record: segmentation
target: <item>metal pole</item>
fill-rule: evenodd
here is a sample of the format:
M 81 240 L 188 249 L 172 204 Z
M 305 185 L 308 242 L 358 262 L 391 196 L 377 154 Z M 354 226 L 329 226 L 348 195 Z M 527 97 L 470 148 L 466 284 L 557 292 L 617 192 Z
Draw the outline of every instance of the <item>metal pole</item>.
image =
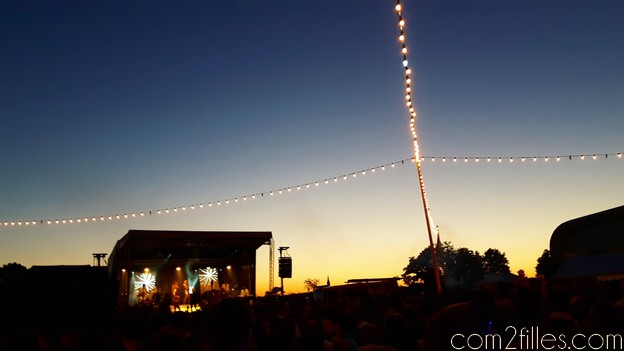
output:
M 442 289 L 439 271 L 437 261 L 437 257 L 433 241 L 431 226 L 429 219 L 429 215 L 426 201 L 425 196 L 424 183 L 420 166 L 420 160 L 415 160 L 419 179 L 419 183 L 421 191 L 421 197 L 425 214 L 426 221 L 431 253 L 435 279 L 436 283 L 436 290 L 438 294 L 442 294 Z

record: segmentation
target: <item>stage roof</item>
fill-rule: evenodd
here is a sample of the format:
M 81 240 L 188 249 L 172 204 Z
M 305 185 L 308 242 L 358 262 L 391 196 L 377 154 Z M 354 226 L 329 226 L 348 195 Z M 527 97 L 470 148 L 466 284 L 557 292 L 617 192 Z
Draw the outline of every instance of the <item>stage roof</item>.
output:
M 109 266 L 122 261 L 134 261 L 138 262 L 167 260 L 172 262 L 194 260 L 216 260 L 225 259 L 240 252 L 254 252 L 261 246 L 269 243 L 272 237 L 272 232 L 204 231 L 175 231 L 153 230 L 130 230 L 115 245 L 109 259 Z

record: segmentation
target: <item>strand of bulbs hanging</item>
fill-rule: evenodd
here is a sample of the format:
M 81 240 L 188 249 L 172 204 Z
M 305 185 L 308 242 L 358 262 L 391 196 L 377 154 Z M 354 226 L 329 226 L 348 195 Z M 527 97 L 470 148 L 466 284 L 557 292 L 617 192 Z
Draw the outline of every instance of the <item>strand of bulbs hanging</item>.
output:
M 403 165 L 416 162 L 414 157 L 404 159 L 332 177 L 301 184 L 248 195 L 196 204 L 177 206 L 163 209 L 139 211 L 129 213 L 101 215 L 59 219 L 4 220 L 0 220 L 0 228 L 8 227 L 31 226 L 39 224 L 73 224 L 133 219 L 145 217 L 151 215 L 165 215 L 185 212 L 191 210 L 201 209 L 239 203 L 264 197 L 284 194 L 307 189 L 311 189 L 325 185 L 334 184 L 369 174 L 373 174 Z M 491 164 L 497 163 L 513 164 L 515 160 L 521 162 L 533 163 L 554 161 L 559 162 L 563 160 L 606 160 L 610 159 L 621 160 L 623 152 L 594 154 L 590 153 L 560 156 L 459 156 L 421 156 L 421 162 L 425 161 L 441 165 L 446 163 L 455 164 L 472 163 Z
M 406 21 L 403 15 L 403 8 L 400 0 L 398 0 L 395 7 L 398 17 L 399 36 L 398 38 L 401 45 L 402 62 L 405 72 L 405 96 L 406 104 L 409 114 L 409 127 L 412 138 L 414 160 L 416 160 L 416 165 L 423 204 L 430 238 L 433 230 L 437 233 L 437 226 L 435 226 L 431 212 L 428 197 L 426 192 L 424 179 L 421 168 L 421 160 L 419 143 L 415 125 L 416 113 L 412 98 L 412 70 L 410 67 L 408 59 L 408 51 L 406 43 L 406 32 L 405 34 Z

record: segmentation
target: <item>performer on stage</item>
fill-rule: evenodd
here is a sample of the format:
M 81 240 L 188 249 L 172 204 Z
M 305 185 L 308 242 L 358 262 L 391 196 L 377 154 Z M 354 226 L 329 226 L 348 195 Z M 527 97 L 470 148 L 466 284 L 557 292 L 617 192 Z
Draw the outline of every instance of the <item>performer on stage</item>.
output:
M 137 291 L 137 297 L 139 304 L 143 304 L 147 301 L 148 297 L 148 292 L 145 284 L 143 284 Z
M 172 303 L 174 307 L 174 312 L 177 311 L 181 311 L 180 304 L 180 295 L 179 286 L 177 282 L 173 282 L 171 290 L 172 296 Z
M 183 282 L 183 299 L 182 304 L 186 304 L 190 303 L 190 291 L 189 284 L 188 280 L 185 279 Z

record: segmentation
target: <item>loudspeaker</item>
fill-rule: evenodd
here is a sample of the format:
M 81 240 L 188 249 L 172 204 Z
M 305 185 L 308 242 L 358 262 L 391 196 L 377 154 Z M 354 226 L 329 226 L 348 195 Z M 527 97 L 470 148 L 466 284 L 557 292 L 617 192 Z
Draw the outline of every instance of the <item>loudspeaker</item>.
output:
M 292 258 L 290 257 L 280 257 L 279 260 L 279 272 L 278 274 L 280 278 L 292 278 Z

